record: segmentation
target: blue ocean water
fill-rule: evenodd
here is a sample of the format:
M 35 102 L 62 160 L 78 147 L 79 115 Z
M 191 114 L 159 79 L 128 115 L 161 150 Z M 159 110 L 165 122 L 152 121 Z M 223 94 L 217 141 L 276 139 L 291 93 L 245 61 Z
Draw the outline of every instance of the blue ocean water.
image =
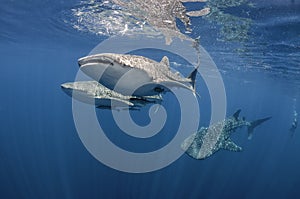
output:
M 252 140 L 248 141 L 245 129 L 238 130 L 233 137 L 234 141 L 243 147 L 243 152 L 237 153 L 221 150 L 206 160 L 195 160 L 185 154 L 172 164 L 160 170 L 148 173 L 138 174 L 125 173 L 110 168 L 99 162 L 86 150 L 77 133 L 72 116 L 72 101 L 60 88 L 60 84 L 69 81 L 74 81 L 78 68 L 77 59 L 86 55 L 99 43 L 108 37 L 76 30 L 67 21 L 73 19 L 68 11 L 81 4 L 78 0 L 62 1 L 16 1 L 2 0 L 0 8 L 0 54 L 2 66 L 0 77 L 1 100 L 0 109 L 0 198 L 6 199 L 15 198 L 203 198 L 298 198 L 300 194 L 300 157 L 297 153 L 300 149 L 300 127 L 292 136 L 289 130 L 295 117 L 294 112 L 300 112 L 300 4 L 299 0 L 252 1 L 257 5 L 253 8 L 231 8 L 225 11 L 240 16 L 247 16 L 253 20 L 250 29 L 249 38 L 245 41 L 234 41 L 226 40 L 220 31 L 222 24 L 202 19 L 193 19 L 193 36 L 201 35 L 201 45 L 209 52 L 221 72 L 226 89 L 227 103 L 227 116 L 231 115 L 238 109 L 242 109 L 241 114 L 250 120 L 271 116 L 271 120 L 258 127 Z M 134 151 L 147 151 L 160 147 L 171 139 L 177 127 L 171 121 L 154 140 L 138 142 L 138 140 L 124 136 L 111 120 L 111 116 L 108 110 L 97 110 L 97 115 L 110 131 L 108 137 L 117 144 Z M 208 126 L 210 117 L 210 106 L 209 93 L 200 77 L 196 86 L 201 96 L 199 103 L 201 110 L 200 126 Z M 178 121 L 178 113 L 174 104 L 171 96 L 167 96 L 165 103 L 172 116 L 172 121 Z M 132 113 L 140 124 L 146 124 L 149 120 L 144 111 Z M 145 51 L 139 53 L 160 61 L 155 52 Z M 191 68 L 182 66 L 175 69 L 187 75 Z

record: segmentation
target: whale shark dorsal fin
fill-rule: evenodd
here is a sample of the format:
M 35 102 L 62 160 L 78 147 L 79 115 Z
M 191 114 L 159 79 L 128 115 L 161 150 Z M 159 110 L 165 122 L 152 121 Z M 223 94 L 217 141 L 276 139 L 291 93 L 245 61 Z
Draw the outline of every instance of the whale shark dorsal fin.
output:
M 221 148 L 222 148 L 226 150 L 237 152 L 243 151 L 242 150 L 242 148 L 236 145 L 231 139 L 229 139 L 225 140 L 222 144 Z
M 169 60 L 167 56 L 164 56 L 160 62 L 161 63 L 167 66 L 167 68 L 170 68 L 170 65 Z
M 233 116 L 237 121 L 239 116 L 239 115 L 241 111 L 241 109 L 237 110 L 233 115 Z

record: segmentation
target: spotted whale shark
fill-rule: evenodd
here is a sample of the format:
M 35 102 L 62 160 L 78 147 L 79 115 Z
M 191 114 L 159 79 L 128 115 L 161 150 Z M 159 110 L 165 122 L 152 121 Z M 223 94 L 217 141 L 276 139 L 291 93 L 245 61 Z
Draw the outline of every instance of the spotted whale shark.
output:
M 170 65 L 168 57 L 164 56 L 160 62 L 157 62 L 151 59 L 142 56 L 123 54 L 103 53 L 80 58 L 78 61 L 81 71 L 111 90 L 114 90 L 123 95 L 146 96 L 156 95 L 160 93 L 168 91 L 172 88 L 177 87 L 185 88 L 194 92 L 195 80 L 197 72 L 197 67 L 192 71 L 188 77 L 183 77 L 178 73 L 174 72 L 170 69 Z
M 70 82 L 61 84 L 61 88 L 66 94 L 75 99 L 84 103 L 94 105 L 98 108 L 103 109 L 115 109 L 128 108 L 133 109 L 133 108 L 137 109 L 149 103 L 159 103 L 161 100 L 160 96 L 147 96 L 143 97 L 125 96 L 121 94 L 109 89 L 95 81 L 78 81 L 76 82 Z
M 181 145 L 181 148 L 190 156 L 196 159 L 204 159 L 209 157 L 221 149 L 237 152 L 242 151 L 242 148 L 233 142 L 230 137 L 232 133 L 236 131 L 237 128 L 245 126 L 248 127 L 248 139 L 252 138 L 254 128 L 266 121 L 270 119 L 271 117 L 266 118 L 257 120 L 250 122 L 245 120 L 245 118 L 240 118 L 239 115 L 241 111 L 240 109 L 234 113 L 232 117 L 227 118 L 224 120 L 214 124 L 208 127 L 203 127 L 198 131 L 185 139 Z

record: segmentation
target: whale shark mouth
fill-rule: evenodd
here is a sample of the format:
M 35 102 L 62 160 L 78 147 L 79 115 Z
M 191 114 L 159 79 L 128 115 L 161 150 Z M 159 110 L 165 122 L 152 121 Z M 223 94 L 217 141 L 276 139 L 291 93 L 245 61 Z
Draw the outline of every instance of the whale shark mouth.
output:
M 102 55 L 101 56 L 99 55 L 89 55 L 91 56 L 87 56 L 79 59 L 78 62 L 79 67 L 82 67 L 86 65 L 94 64 L 98 64 L 109 65 L 114 63 L 114 60 L 106 56 Z

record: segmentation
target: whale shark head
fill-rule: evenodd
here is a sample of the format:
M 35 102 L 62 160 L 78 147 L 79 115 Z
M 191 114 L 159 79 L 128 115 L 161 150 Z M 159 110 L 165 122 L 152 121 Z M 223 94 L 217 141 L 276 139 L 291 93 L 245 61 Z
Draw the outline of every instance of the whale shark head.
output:
M 171 87 L 182 87 L 193 91 L 193 86 L 185 84 L 194 83 L 195 75 L 183 78 L 172 72 L 169 67 L 169 62 L 166 56 L 164 57 L 161 62 L 157 62 L 148 58 L 142 56 L 122 54 L 104 53 L 102 54 L 91 55 L 79 59 L 78 63 L 81 70 L 90 77 L 108 88 L 124 95 L 141 96 L 147 96 L 156 95 L 159 93 L 167 91 Z

